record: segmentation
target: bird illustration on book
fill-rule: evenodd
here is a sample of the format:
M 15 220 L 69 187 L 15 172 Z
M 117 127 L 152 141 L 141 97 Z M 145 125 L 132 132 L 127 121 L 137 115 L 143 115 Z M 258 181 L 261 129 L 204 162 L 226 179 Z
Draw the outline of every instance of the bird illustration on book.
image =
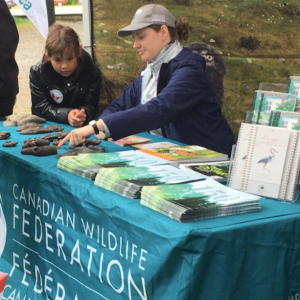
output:
M 263 169 L 268 171 L 269 173 L 270 171 L 270 170 L 266 168 L 266 165 L 274 160 L 275 155 L 275 151 L 277 153 L 279 152 L 277 151 L 273 148 L 272 147 L 269 151 L 271 152 L 271 155 L 269 155 L 259 160 L 258 163 L 263 163 Z

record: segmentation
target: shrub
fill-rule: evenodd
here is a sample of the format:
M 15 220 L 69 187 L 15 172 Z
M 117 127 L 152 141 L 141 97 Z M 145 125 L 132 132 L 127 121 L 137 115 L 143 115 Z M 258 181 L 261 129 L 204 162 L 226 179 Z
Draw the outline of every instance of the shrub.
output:
M 191 1 L 189 0 L 175 0 L 174 3 L 178 5 L 191 6 Z
M 260 43 L 260 42 L 257 38 L 250 36 L 246 37 L 241 37 L 240 40 L 240 45 L 241 47 L 253 50 L 257 48 Z

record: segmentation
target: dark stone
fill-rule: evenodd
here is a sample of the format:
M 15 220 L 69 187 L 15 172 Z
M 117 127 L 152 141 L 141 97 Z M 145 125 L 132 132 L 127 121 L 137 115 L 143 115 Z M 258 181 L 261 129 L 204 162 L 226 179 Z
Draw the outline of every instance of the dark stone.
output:
M 3 126 L 6 127 L 13 127 L 17 126 L 17 122 L 15 121 L 9 120 L 7 120 L 3 122 Z
M 53 146 L 58 146 L 59 142 L 63 139 L 57 139 L 53 140 L 53 144 L 52 142 Z
M 49 132 L 46 128 L 42 127 L 31 127 L 24 129 L 21 131 L 19 132 L 22 134 L 34 134 L 47 133 Z
M 67 156 L 75 156 L 79 154 L 74 150 L 70 150 L 70 151 L 65 152 L 61 154 L 58 154 L 57 156 L 58 160 L 60 157 Z
M 26 138 L 28 139 L 24 140 L 24 144 L 28 142 L 31 142 L 36 140 L 35 136 L 34 138 Z
M 7 131 L 2 131 L 4 132 L 0 132 L 0 140 L 6 139 L 10 137 L 10 133 Z
M 95 145 L 99 145 L 101 142 L 101 140 L 99 139 L 90 139 L 86 140 L 83 144 L 85 146 Z
M 103 147 L 96 145 L 89 145 L 87 148 L 91 150 L 95 153 L 101 153 L 106 152 L 104 148 L 105 147 Z
M 44 135 L 40 138 L 47 140 L 51 142 L 57 138 L 53 135 L 54 134 L 49 133 Z
M 46 128 L 50 131 L 48 132 L 56 132 L 63 131 L 64 129 L 62 126 L 58 125 L 50 125 Z
M 75 156 L 81 153 L 101 153 L 106 152 L 104 148 L 96 145 L 90 145 L 87 147 L 83 146 L 79 147 L 75 147 L 74 149 L 58 155 L 57 158 L 59 158 L 63 156 Z
M 69 133 L 70 132 L 58 131 L 60 132 L 56 132 L 55 136 L 56 138 L 61 139 L 65 138 Z
M 23 115 L 25 116 L 20 116 L 16 118 L 16 120 L 19 126 L 23 125 L 24 124 L 29 122 L 40 123 L 46 123 L 46 119 L 38 117 L 39 116 L 33 115 Z
M 43 124 L 31 122 L 27 122 L 29 123 L 26 123 L 18 127 L 16 130 L 19 132 L 28 128 L 43 127 Z
M 29 154 L 37 156 L 45 156 L 57 154 L 57 148 L 54 146 L 43 146 L 37 147 L 37 146 L 35 147 L 23 148 L 21 151 L 22 154 Z
M 40 138 L 37 139 L 33 141 L 24 143 L 25 144 L 21 147 L 24 148 L 28 148 L 38 146 L 36 147 L 46 146 L 50 145 L 50 141 Z
M 16 141 L 6 141 L 3 145 L 3 147 L 13 147 L 17 145 L 19 143 Z
M 32 127 L 26 128 L 19 133 L 24 134 L 32 134 L 49 133 L 55 131 L 62 131 L 64 128 L 62 126 L 58 125 L 50 125 L 46 128 L 42 127 Z

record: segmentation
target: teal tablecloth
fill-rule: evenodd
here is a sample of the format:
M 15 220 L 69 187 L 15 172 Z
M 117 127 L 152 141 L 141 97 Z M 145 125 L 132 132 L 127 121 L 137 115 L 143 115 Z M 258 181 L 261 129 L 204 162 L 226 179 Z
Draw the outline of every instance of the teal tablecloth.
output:
M 94 185 L 93 182 L 57 169 L 57 156 L 38 157 L 20 154 L 24 139 L 32 136 L 22 135 L 13 128 L 3 127 L 1 122 L 0 131 L 10 130 L 12 140 L 20 142 L 13 148 L 3 148 L 4 139 L 0 143 L 0 271 L 10 273 L 2 299 L 100 299 L 207 300 L 215 299 L 220 300 L 255 300 L 266 299 L 279 300 L 298 299 L 300 292 L 300 202 L 292 204 L 263 198 L 261 212 L 219 218 L 181 224 L 140 204 L 138 200 L 130 200 Z M 128 149 L 103 141 L 101 145 L 109 151 L 118 151 Z M 69 150 L 65 144 L 59 153 Z M 152 136 L 154 142 L 162 139 Z M 67 132 L 70 126 L 65 126 Z

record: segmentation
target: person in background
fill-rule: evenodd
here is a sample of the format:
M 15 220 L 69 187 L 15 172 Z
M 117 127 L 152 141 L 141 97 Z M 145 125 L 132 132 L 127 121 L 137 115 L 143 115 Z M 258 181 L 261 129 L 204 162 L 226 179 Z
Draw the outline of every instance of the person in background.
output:
M 188 24 L 182 21 L 177 22 L 171 12 L 161 5 L 152 4 L 141 7 L 137 10 L 130 25 L 118 31 L 120 37 L 132 35 L 134 42 L 133 46 L 138 52 L 141 58 L 147 65 L 137 78 L 128 86 L 118 99 L 113 101 L 105 110 L 97 121 L 93 121 L 87 126 L 71 131 L 57 147 L 61 147 L 69 139 L 71 145 L 78 144 L 82 142 L 88 137 L 95 133 L 98 138 L 104 138 L 110 136 L 115 140 L 134 134 L 147 131 L 173 140 L 192 145 L 198 145 L 216 151 L 230 155 L 232 146 L 235 142 L 232 132 L 221 112 L 221 108 L 214 96 L 205 72 L 205 59 L 201 56 L 182 46 L 175 38 L 177 32 L 179 39 L 183 35 L 187 36 Z
M 72 28 L 55 23 L 49 29 L 42 60 L 38 62 L 30 68 L 30 87 L 31 91 L 32 113 L 47 120 L 59 123 L 65 123 L 75 127 L 80 127 L 86 124 L 94 118 L 98 111 L 98 104 L 100 91 L 101 75 L 99 70 L 88 53 L 82 47 L 78 35 Z
M 15 54 L 18 44 L 19 40 L 19 36 L 17 28 L 14 20 L 11 14 L 5 1 L 4 0 L 0 0 L 0 121 L 6 120 L 6 117 L 12 114 L 14 105 L 16 101 L 16 96 L 19 92 L 18 77 L 19 70 L 15 58 Z

